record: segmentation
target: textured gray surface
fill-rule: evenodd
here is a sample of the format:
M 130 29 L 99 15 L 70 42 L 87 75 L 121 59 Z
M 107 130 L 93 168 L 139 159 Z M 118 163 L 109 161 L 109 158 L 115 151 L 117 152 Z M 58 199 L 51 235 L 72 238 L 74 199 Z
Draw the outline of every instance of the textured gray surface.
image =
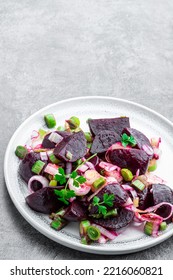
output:
M 173 81 L 172 77 L 173 69 L 173 0 L 134 0 L 130 1 L 120 0 L 70 0 L 0 0 L 0 123 L 1 127 L 0 142 L 0 163 L 1 167 L 0 178 L 1 183 L 0 200 L 0 259 L 128 259 L 173 259 L 173 237 L 161 244 L 145 251 L 129 255 L 119 256 L 97 256 L 80 252 L 61 246 L 41 235 L 25 221 L 15 208 L 8 195 L 3 176 L 3 158 L 8 141 L 18 126 L 30 115 L 46 105 L 68 97 L 86 95 L 104 95 L 118 97 L 135 101 L 154 109 L 173 121 Z

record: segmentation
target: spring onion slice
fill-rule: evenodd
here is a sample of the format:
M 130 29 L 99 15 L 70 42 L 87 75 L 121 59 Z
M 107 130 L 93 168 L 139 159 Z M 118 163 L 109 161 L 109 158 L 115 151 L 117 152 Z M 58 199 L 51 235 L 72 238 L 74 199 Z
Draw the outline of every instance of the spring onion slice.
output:
M 93 226 L 99 229 L 101 234 L 102 235 L 106 237 L 110 240 L 114 240 L 118 235 L 116 232 L 112 231 L 110 231 L 101 226 L 94 223 L 92 223 L 92 227 Z

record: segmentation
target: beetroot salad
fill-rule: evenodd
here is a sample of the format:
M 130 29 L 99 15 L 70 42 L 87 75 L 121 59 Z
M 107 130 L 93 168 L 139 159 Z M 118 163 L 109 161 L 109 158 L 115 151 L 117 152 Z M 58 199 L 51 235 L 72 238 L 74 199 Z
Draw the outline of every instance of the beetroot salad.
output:
M 132 223 L 137 225 L 142 224 L 144 233 L 150 236 L 156 237 L 162 233 L 172 221 L 173 215 L 173 191 L 164 180 L 152 173 L 157 168 L 157 164 L 161 154 L 160 146 L 161 138 L 153 138 L 149 140 L 145 134 L 130 126 L 130 121 L 128 117 L 123 117 L 96 119 L 88 119 L 88 132 L 84 132 L 80 127 L 80 119 L 74 116 L 65 121 L 64 125 L 57 127 L 54 115 L 50 113 L 44 116 L 47 129 L 41 129 L 32 132 L 30 145 L 18 145 L 14 154 L 20 159 L 19 174 L 28 186 L 28 195 L 25 200 L 29 207 L 35 211 L 49 215 L 50 221 L 50 227 L 58 231 L 71 222 L 78 222 L 81 243 L 87 245 L 93 242 L 104 243 L 114 239 Z

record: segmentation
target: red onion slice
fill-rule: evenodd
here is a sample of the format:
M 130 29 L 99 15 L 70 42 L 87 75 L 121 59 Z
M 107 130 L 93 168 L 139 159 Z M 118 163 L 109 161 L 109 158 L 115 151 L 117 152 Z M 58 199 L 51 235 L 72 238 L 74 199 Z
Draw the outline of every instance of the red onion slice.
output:
M 134 190 L 132 187 L 126 184 L 123 184 L 121 185 L 124 190 L 129 191 Z
M 161 142 L 161 137 L 157 138 L 153 138 L 155 137 L 151 138 L 150 142 L 152 147 L 155 148 L 159 148 L 159 146 Z
M 98 240 L 98 243 L 101 244 L 105 244 L 107 242 L 107 238 L 104 236 L 102 234 Z
M 93 169 L 95 169 L 94 165 L 90 162 L 86 162 L 85 165 L 89 167 L 88 168 L 92 170 Z
M 148 145 L 143 145 L 142 148 L 147 154 L 147 155 L 152 156 L 153 154 L 154 153 L 152 148 Z
M 38 131 L 34 130 L 33 130 L 31 135 L 31 139 L 32 141 L 36 141 L 39 137 L 40 135 Z
M 154 153 L 153 157 L 157 160 L 159 159 L 162 153 L 162 151 L 158 148 L 153 148 Z
M 162 219 L 165 220 L 166 220 L 170 218 L 173 214 L 173 205 L 171 203 L 165 202 L 161 202 L 163 203 L 160 203 L 154 206 L 148 208 L 144 210 L 142 210 L 138 209 L 137 212 L 141 214 L 141 213 L 145 213 L 147 212 L 149 213 L 157 211 L 160 207 L 166 205 L 170 207 L 170 212 L 168 216 Z
M 121 168 L 117 166 L 107 162 L 102 161 L 99 163 L 99 167 L 100 167 L 106 171 L 111 172 L 116 170 L 116 171 L 120 172 Z
M 26 150 L 27 148 L 28 153 L 29 153 L 34 150 L 33 149 L 31 146 L 27 145 L 25 145 Z
M 78 171 L 82 173 L 83 173 L 87 170 L 88 170 L 89 167 L 85 164 L 81 165 L 77 170 Z
M 49 181 L 44 177 L 40 175 L 35 175 L 31 177 L 28 182 L 28 189 L 30 193 L 34 193 L 34 191 L 32 189 L 32 183 L 33 181 L 37 181 L 41 183 L 42 184 L 42 188 L 50 186 L 49 185 Z
M 118 183 L 117 179 L 115 177 L 107 176 L 109 177 L 105 177 L 106 181 L 106 184 Z
M 32 150 L 37 150 L 42 149 L 42 144 L 38 144 L 32 148 L 34 149 Z
M 150 173 L 147 173 L 145 174 L 146 178 L 148 184 L 167 184 L 167 182 L 158 176 L 154 174 Z

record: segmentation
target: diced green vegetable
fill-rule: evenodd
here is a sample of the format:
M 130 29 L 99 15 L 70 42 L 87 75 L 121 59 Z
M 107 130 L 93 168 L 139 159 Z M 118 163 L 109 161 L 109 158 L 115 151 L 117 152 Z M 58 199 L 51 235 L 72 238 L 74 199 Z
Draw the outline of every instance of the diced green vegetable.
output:
M 47 150 L 48 149 L 41 148 L 39 149 L 34 149 L 34 152 L 38 153 L 42 152 L 46 152 Z
M 59 164 L 57 163 L 62 162 L 57 158 L 56 157 L 53 153 L 50 155 L 49 156 L 50 161 L 54 164 Z
M 33 165 L 31 169 L 32 171 L 33 172 L 37 174 L 41 174 L 40 173 L 42 170 L 45 164 L 46 163 L 40 160 L 37 160 Z
M 147 235 L 151 236 L 153 231 L 153 223 L 151 222 L 146 222 L 146 223 L 144 227 L 144 233 Z
M 85 137 L 88 143 L 91 143 L 92 141 L 93 140 L 90 132 L 85 132 L 84 135 L 85 133 Z
M 48 128 L 52 128 L 56 126 L 56 122 L 55 118 L 53 114 L 48 114 L 44 116 L 44 119 L 48 127 Z
M 51 215 L 49 217 L 50 219 L 55 220 L 59 218 L 60 216 L 62 218 L 66 212 L 66 208 L 62 207 L 64 208 L 62 208 L 59 210 L 57 210 L 59 211 L 55 213 L 51 213 Z
M 117 209 L 113 209 L 109 211 L 104 215 L 104 218 L 114 217 L 118 215 Z
M 156 159 L 152 159 L 149 164 L 148 169 L 149 172 L 152 172 L 156 170 L 157 168 L 157 163 Z
M 41 129 L 39 129 L 39 133 L 41 138 L 45 138 L 44 137 L 47 133 L 45 130 Z
M 62 126 L 58 126 L 57 129 L 59 131 L 65 131 L 65 128 Z
M 107 180 L 102 177 L 98 178 L 98 179 L 94 181 L 93 186 L 96 190 L 97 189 L 101 187 L 101 186 L 105 184 L 106 181 Z
M 90 239 L 94 241 L 98 240 L 99 239 L 101 234 L 99 229 L 94 226 L 89 226 L 87 229 L 87 234 Z
M 49 184 L 50 187 L 53 187 L 57 186 L 57 181 L 55 180 L 51 180 Z
M 80 231 L 80 235 L 82 236 L 86 235 L 87 231 L 87 229 L 90 225 L 90 221 L 88 220 L 84 220 L 80 222 L 80 227 L 79 225 Z
M 166 230 L 167 227 L 167 223 L 166 222 L 162 222 L 160 225 L 159 230 L 163 231 Z
M 76 161 L 77 165 L 78 166 L 79 166 L 84 162 L 80 159 L 79 159 Z
M 56 219 L 52 221 L 50 225 L 53 229 L 58 230 L 62 229 L 67 223 L 68 222 L 60 217 L 57 217 Z
M 57 213 L 54 215 L 59 216 L 63 217 L 66 212 L 66 208 L 62 208 L 57 212 L 55 212 Z
M 125 168 L 121 169 L 121 174 L 124 180 L 128 182 L 132 180 L 133 179 L 133 175 L 131 171 L 128 169 Z
M 132 182 L 132 186 L 136 188 L 137 190 L 142 191 L 144 190 L 145 186 L 145 184 L 144 184 L 139 180 L 138 179 Z
M 80 122 L 79 118 L 78 118 L 74 116 L 73 116 L 67 121 L 71 129 L 75 129 L 79 127 L 80 126 Z
M 81 239 L 81 243 L 84 245 L 88 245 L 88 238 L 86 236 L 82 236 Z
M 27 151 L 26 147 L 22 146 L 17 146 L 15 151 L 15 155 L 21 159 L 22 159 L 26 156 L 27 152 Z
M 73 129 L 73 132 L 77 132 L 76 133 L 82 130 L 81 129 L 80 127 L 75 128 L 77 129 Z
M 87 143 L 87 148 L 90 149 L 92 145 L 92 143 Z

